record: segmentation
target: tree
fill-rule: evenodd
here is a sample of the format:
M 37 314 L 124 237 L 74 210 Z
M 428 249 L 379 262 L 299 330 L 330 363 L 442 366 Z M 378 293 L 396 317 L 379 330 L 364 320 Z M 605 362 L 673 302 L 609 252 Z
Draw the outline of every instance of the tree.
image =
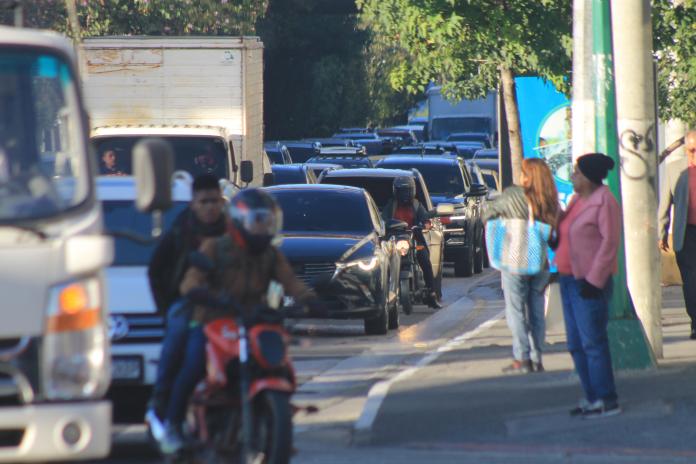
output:
M 692 127 L 696 127 L 696 27 L 696 1 L 692 0 L 681 1 L 667 0 L 653 0 L 653 14 L 654 48 L 658 66 L 658 100 L 661 120 L 675 119 L 680 119 Z
M 513 161 L 513 176 L 518 180 L 523 156 L 517 104 L 514 89 L 514 76 L 528 74 L 537 75 L 550 81 L 559 89 L 567 91 L 571 67 L 571 0 L 357 0 L 363 19 L 381 39 L 404 53 L 407 58 L 394 64 L 390 72 L 390 83 L 396 89 L 415 93 L 422 92 L 430 81 L 442 84 L 444 95 L 453 100 L 464 98 L 479 98 L 502 85 L 506 101 L 506 110 Z

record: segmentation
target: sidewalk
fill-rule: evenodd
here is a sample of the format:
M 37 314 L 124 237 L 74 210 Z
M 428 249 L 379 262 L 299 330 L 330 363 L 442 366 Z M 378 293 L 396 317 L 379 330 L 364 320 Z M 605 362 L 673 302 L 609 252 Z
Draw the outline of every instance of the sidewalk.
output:
M 696 462 L 696 341 L 689 340 L 689 324 L 683 305 L 680 286 L 663 288 L 663 316 L 664 356 L 658 368 L 646 371 L 622 372 L 617 373 L 617 388 L 624 413 L 614 417 L 592 420 L 569 417 L 568 412 L 582 395 L 562 334 L 552 332 L 547 335 L 548 346 L 544 361 L 547 372 L 539 374 L 505 375 L 500 372 L 511 360 L 510 334 L 504 319 L 468 340 L 463 347 L 444 354 L 412 376 L 393 385 L 380 409 L 370 433 L 369 446 L 452 453 L 457 456 L 452 462 L 636 462 L 677 463 Z

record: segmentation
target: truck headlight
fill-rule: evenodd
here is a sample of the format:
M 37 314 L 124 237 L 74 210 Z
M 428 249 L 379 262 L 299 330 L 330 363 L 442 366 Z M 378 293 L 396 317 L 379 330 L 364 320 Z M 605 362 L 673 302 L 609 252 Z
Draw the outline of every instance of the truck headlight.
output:
M 47 399 L 60 400 L 93 398 L 103 396 L 110 381 L 110 360 L 106 327 L 102 315 L 102 290 L 100 280 L 95 277 L 65 283 L 51 289 L 46 316 L 41 363 L 43 393 Z
M 407 255 L 410 248 L 410 244 L 408 240 L 398 240 L 395 245 L 397 250 L 401 256 L 405 256 Z
M 372 256 L 374 257 L 352 261 L 345 263 L 338 263 L 337 266 L 340 269 L 345 269 L 349 268 L 356 267 L 364 271 L 371 271 L 377 266 L 378 260 L 377 256 Z

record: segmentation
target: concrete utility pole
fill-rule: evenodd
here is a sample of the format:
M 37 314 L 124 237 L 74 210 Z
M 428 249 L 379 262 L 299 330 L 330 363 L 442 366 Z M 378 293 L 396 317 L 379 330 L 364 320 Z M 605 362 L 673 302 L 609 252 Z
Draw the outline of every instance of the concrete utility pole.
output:
M 579 156 L 595 151 L 595 120 L 592 72 L 592 0 L 573 0 L 573 77 L 572 100 L 572 155 L 574 162 Z
M 616 95 L 620 158 L 622 162 L 621 177 L 621 190 L 624 201 L 623 213 L 625 237 L 627 277 L 630 293 L 637 313 L 655 355 L 662 358 L 661 292 L 660 287 L 660 257 L 657 242 L 657 158 L 653 63 L 652 54 L 652 28 L 650 0 L 640 0 L 629 2 L 622 0 L 611 0 L 615 67 Z
M 592 7 L 593 55 L 593 83 L 595 106 L 596 130 L 596 151 L 604 153 L 614 159 L 617 168 L 611 170 L 608 179 L 609 187 L 621 206 L 622 201 L 616 113 L 615 86 L 613 68 L 611 10 L 609 0 L 593 0 Z M 613 278 L 613 289 L 610 305 L 608 330 L 613 364 L 616 369 L 641 369 L 651 367 L 655 364 L 654 355 L 646 338 L 641 323 L 636 317 L 627 286 L 626 271 L 624 231 L 618 253 L 618 271 Z

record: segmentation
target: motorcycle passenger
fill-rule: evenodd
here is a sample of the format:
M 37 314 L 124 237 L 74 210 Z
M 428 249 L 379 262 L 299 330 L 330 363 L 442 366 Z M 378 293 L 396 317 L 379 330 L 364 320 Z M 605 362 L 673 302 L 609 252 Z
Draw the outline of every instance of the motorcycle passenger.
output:
M 231 220 L 226 233 L 221 237 L 206 239 L 198 250 L 212 261 L 214 271 L 207 272 L 192 266 L 187 270 L 180 287 L 181 294 L 185 295 L 193 289 L 206 288 L 211 294 L 219 296 L 228 295 L 235 299 L 243 308 L 250 311 L 264 302 L 270 282 L 274 280 L 282 284 L 286 294 L 293 297 L 298 303 L 313 306 L 316 296 L 295 275 L 285 256 L 272 243 L 282 226 L 282 213 L 276 201 L 266 192 L 256 189 L 245 189 L 232 198 L 228 209 Z M 202 328 L 205 324 L 221 317 L 236 316 L 228 309 L 210 308 L 196 305 L 189 328 L 183 363 L 174 383 L 166 412 L 165 435 L 161 443 L 164 453 L 174 453 L 184 445 L 180 427 L 186 415 L 188 400 L 198 382 L 204 378 L 206 366 L 206 338 Z
M 154 412 L 159 420 L 163 419 L 168 396 L 182 356 L 191 312 L 191 308 L 180 299 L 179 287 L 186 270 L 189 253 L 198 249 L 205 238 L 221 236 L 226 230 L 226 221 L 223 211 L 224 202 L 218 179 L 214 174 L 202 174 L 195 178 L 192 187 L 192 199 L 189 206 L 178 215 L 169 231 L 165 233 L 155 249 L 148 268 L 148 275 L 151 289 L 159 314 L 167 314 L 166 331 L 162 346 L 156 379 L 150 404 L 150 410 Z
M 393 198 L 388 201 L 383 210 L 382 215 L 385 222 L 394 219 L 406 222 L 409 227 L 418 226 L 426 230 L 431 227 L 431 215 L 416 198 L 416 185 L 413 177 L 395 177 L 393 184 Z M 418 263 L 422 270 L 425 283 L 430 292 L 427 303 L 432 308 L 441 309 L 438 295 L 434 287 L 434 276 L 428 248 L 421 230 L 415 230 L 414 235 L 415 242 L 422 247 L 416 253 Z

